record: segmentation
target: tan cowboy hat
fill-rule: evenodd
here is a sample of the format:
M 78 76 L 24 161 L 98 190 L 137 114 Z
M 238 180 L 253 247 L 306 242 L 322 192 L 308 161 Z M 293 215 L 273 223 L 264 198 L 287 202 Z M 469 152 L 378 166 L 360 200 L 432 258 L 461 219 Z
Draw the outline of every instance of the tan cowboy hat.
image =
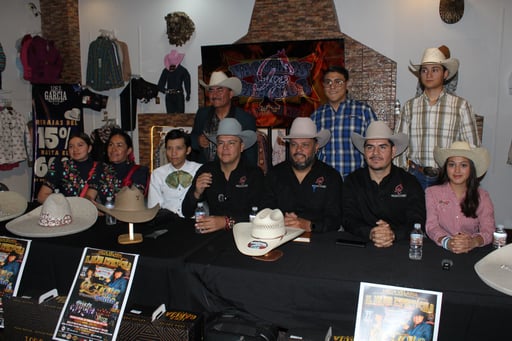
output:
M 143 194 L 140 190 L 133 186 L 131 187 L 125 186 L 115 195 L 115 208 L 110 209 L 100 204 L 97 205 L 98 209 L 116 218 L 121 221 L 132 223 L 140 223 L 148 221 L 154 218 L 160 208 L 160 204 L 157 204 L 153 207 L 149 209 L 145 207 L 145 199 Z
M 93 203 L 87 199 L 79 197 L 66 197 L 60 193 L 53 193 L 48 196 L 43 205 L 38 207 L 26 214 L 11 221 L 6 224 L 6 229 L 12 233 L 20 236 L 31 237 L 55 237 L 68 235 L 80 232 L 86 230 L 96 222 L 97 216 L 97 210 Z
M 364 137 L 359 134 L 354 132 L 351 134 L 351 138 L 352 142 L 359 151 L 364 155 L 364 145 L 366 140 L 375 139 L 387 139 L 393 142 L 393 143 L 396 148 L 396 152 L 395 156 L 397 156 L 404 152 L 408 148 L 409 140 L 407 135 L 403 133 L 393 134 L 392 130 L 388 126 L 385 122 L 381 121 L 374 121 L 370 123 L 367 129 Z
M 252 223 L 246 222 L 238 223 L 234 225 L 233 230 L 234 239 L 237 247 L 242 254 L 253 256 L 261 256 L 283 244 L 301 235 L 304 231 L 303 229 L 284 226 L 284 217 L 282 212 L 278 209 L 265 208 L 257 213 Z
M 19 216 L 25 212 L 27 208 L 27 200 L 20 194 L 16 192 L 10 191 L 0 191 L 0 221 L 3 221 L 15 218 Z
M 413 73 L 419 76 L 419 72 L 422 65 L 429 64 L 439 64 L 444 66 L 448 71 L 448 75 L 446 78 L 447 80 L 451 78 L 458 72 L 459 64 L 459 60 L 455 58 L 447 58 L 443 52 L 443 51 L 438 48 L 427 48 L 424 52 L 420 64 L 414 64 L 410 60 L 410 68 Z
M 319 149 L 326 145 L 329 140 L 331 136 L 330 130 L 325 129 L 321 129 L 318 133 L 315 123 L 308 117 L 296 117 L 291 126 L 289 134 L 281 137 L 283 140 L 288 141 L 295 138 L 311 138 L 316 139 L 319 145 Z
M 437 164 L 442 167 L 448 158 L 454 156 L 464 157 L 471 160 L 474 164 L 476 169 L 477 177 L 480 177 L 485 174 L 490 164 L 490 157 L 489 153 L 487 149 L 482 147 L 478 148 L 470 146 L 469 142 L 463 141 L 454 141 L 449 148 L 444 148 L 434 147 L 434 158 Z
M 215 71 L 211 73 L 209 84 L 207 84 L 203 81 L 199 79 L 199 83 L 205 88 L 208 89 L 211 87 L 225 87 L 230 89 L 234 92 L 234 96 L 240 95 L 242 88 L 242 84 L 240 80 L 236 77 L 228 77 L 224 72 L 220 71 Z
M 244 150 L 249 148 L 256 142 L 257 138 L 256 132 L 249 130 L 243 130 L 239 122 L 234 118 L 225 118 L 220 121 L 217 133 L 215 134 L 207 135 L 209 140 L 216 144 L 217 142 L 217 136 L 224 135 L 229 135 L 236 136 L 242 139 L 244 146 Z
M 512 257 L 512 244 L 509 244 L 490 253 L 475 264 L 474 269 L 482 281 L 491 287 L 501 292 L 512 296 L 512 268 L 510 260 Z

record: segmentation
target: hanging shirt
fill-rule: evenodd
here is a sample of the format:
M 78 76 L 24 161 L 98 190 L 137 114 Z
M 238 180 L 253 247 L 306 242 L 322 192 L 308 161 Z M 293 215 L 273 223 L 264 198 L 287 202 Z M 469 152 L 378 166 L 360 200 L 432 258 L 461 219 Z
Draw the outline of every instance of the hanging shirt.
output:
M 26 147 L 31 147 L 28 150 L 31 154 L 32 149 L 31 138 L 25 117 L 17 112 L 13 109 L 4 108 L 0 113 L 0 145 L 2 146 L 0 149 L 0 164 L 11 164 L 26 160 L 28 156 Z

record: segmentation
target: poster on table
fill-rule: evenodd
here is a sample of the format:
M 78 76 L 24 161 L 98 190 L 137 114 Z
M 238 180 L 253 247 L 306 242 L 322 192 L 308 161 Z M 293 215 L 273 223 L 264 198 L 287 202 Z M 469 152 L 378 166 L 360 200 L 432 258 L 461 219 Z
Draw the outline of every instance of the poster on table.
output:
M 205 46 L 201 47 L 203 75 L 204 80 L 208 85 L 210 74 L 214 71 L 222 70 L 242 80 L 242 92 L 237 98 L 237 105 L 254 116 L 258 127 L 278 127 L 285 128 L 289 126 L 295 117 L 304 116 L 309 117 L 313 111 L 326 101 L 322 84 L 323 72 L 331 65 L 344 66 L 344 39 L 323 39 L 315 40 L 291 41 Z
M 79 132 L 83 132 L 84 128 L 82 113 L 82 96 L 80 84 L 33 84 L 32 89 L 33 106 L 34 152 L 34 161 L 32 185 L 32 200 L 35 200 L 46 175 L 50 164 L 57 159 L 68 157 L 68 150 L 69 137 L 73 134 Z
M 17 295 L 18 290 L 28 254 L 31 241 L 29 240 L 12 238 L 0 236 L 0 328 L 4 328 L 4 322 L 3 299 L 12 297 Z
M 139 255 L 91 248 L 85 248 L 71 289 L 68 294 L 66 302 L 63 308 L 53 336 L 57 340 L 99 340 L 103 341 L 115 340 L 119 329 L 133 279 Z
M 404 341 L 433 341 L 437 340 L 440 322 L 442 292 L 431 291 L 361 282 L 360 287 L 354 340 L 361 341 L 379 341 L 383 340 Z

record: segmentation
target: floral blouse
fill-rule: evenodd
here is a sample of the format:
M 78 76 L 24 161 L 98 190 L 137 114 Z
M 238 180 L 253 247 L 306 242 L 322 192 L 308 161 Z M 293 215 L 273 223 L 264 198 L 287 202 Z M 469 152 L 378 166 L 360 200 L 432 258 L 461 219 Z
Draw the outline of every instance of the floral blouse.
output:
M 90 158 L 81 162 L 70 159 L 65 159 L 57 160 L 50 165 L 48 172 L 43 184 L 49 187 L 54 191 L 57 190 L 65 196 L 80 196 L 87 182 L 90 185 L 98 181 L 98 172 L 102 167 L 98 162 L 92 171 L 95 162 Z

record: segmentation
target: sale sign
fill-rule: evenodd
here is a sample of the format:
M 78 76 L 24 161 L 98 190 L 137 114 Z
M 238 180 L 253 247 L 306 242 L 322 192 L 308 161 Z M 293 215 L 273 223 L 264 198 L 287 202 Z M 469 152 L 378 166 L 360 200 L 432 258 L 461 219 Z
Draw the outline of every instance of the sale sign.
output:
M 37 194 L 46 176 L 49 166 L 56 160 L 68 158 L 68 145 L 70 136 L 78 132 L 83 132 L 83 123 L 81 97 L 81 88 L 79 85 L 67 84 L 34 84 L 32 89 L 34 121 L 34 162 L 32 188 L 32 200 L 37 199 Z

